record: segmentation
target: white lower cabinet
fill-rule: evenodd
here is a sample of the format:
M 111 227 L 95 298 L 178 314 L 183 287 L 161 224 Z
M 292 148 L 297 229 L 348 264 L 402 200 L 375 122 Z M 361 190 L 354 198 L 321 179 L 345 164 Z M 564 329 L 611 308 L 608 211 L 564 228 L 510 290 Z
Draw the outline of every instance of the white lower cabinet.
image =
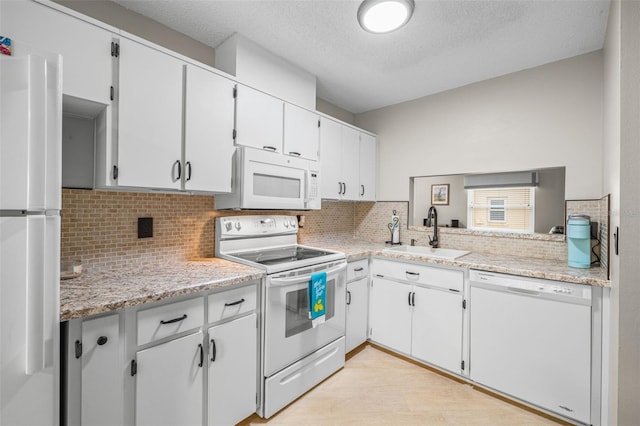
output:
M 82 391 L 81 406 L 81 425 L 102 425 L 107 426 L 122 423 L 123 407 L 123 378 L 121 366 L 122 355 L 119 339 L 119 314 L 115 314 L 82 322 L 82 372 L 81 387 Z
M 346 327 L 346 352 L 349 352 L 367 340 L 368 297 L 368 280 L 364 278 L 357 281 L 353 282 L 347 284 Z
M 66 322 L 62 329 L 66 332 L 62 335 L 66 356 L 63 361 L 65 365 L 65 376 L 61 378 L 63 384 L 62 389 L 61 424 L 75 426 L 85 425 L 108 426 L 124 423 L 123 413 L 124 392 L 123 394 L 124 378 L 122 365 L 123 345 L 120 337 L 120 314 L 109 315 L 82 320 L 78 319 Z
M 367 340 L 368 332 L 368 286 L 369 278 L 368 269 L 368 258 L 353 262 L 349 262 L 347 269 L 346 315 L 346 341 L 345 345 L 347 353 L 363 343 Z
M 461 294 L 456 294 L 446 291 L 414 286 L 412 301 L 415 305 L 413 314 L 411 346 L 411 352 L 414 357 L 425 360 L 433 364 L 450 371 L 460 373 L 461 368 L 463 319 L 462 310 L 463 298 Z
M 374 341 L 404 354 L 411 355 L 411 326 L 412 312 L 410 304 L 410 298 L 413 286 L 396 282 L 374 275 L 372 282 L 370 295 L 371 301 L 370 324 L 370 338 Z
M 135 400 L 135 425 L 140 426 L 146 425 L 153 426 L 196 425 L 201 426 L 203 422 L 203 394 L 204 360 L 203 337 L 202 331 L 139 351 L 136 355 L 137 364 Z
M 463 370 L 463 320 L 464 300 L 462 292 L 465 274 L 461 271 L 391 261 L 374 259 L 372 265 L 373 276 L 371 289 L 370 336 L 371 340 L 399 352 L 429 363 L 457 374 L 461 374 Z
M 208 425 L 214 426 L 233 425 L 256 412 L 257 378 L 257 318 L 255 313 L 247 316 L 209 328 L 208 333 L 209 342 L 208 371 Z

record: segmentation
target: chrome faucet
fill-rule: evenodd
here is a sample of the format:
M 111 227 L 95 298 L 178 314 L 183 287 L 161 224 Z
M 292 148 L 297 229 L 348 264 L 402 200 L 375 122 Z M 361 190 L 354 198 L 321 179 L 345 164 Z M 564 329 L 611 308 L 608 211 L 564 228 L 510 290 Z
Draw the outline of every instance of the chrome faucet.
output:
M 433 221 L 433 225 L 434 231 L 433 238 L 429 237 L 429 245 L 433 248 L 438 248 L 438 244 L 437 223 L 437 212 L 435 207 L 431 206 L 428 211 L 427 218 L 427 225 L 428 227 L 432 226 L 432 219 Z

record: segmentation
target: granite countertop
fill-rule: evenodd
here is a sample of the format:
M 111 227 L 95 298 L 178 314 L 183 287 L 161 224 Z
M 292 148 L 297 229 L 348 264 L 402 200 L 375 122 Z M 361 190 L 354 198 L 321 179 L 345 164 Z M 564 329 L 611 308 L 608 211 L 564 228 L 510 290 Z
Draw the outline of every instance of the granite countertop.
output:
M 61 301 L 60 321 L 80 318 L 188 294 L 236 285 L 263 278 L 266 274 L 263 270 L 218 258 L 209 258 L 169 264 L 102 272 L 88 272 L 75 279 L 61 281 L 60 289 Z M 472 252 L 455 260 L 435 259 L 403 253 L 391 253 L 382 251 L 389 245 L 345 238 L 341 239 L 329 237 L 302 241 L 300 244 L 344 252 L 349 261 L 373 255 L 402 260 L 416 261 L 431 264 L 473 269 L 603 287 L 610 287 L 610 282 L 600 268 L 581 269 L 571 268 L 563 262 L 548 260 Z
M 265 274 L 262 270 L 218 258 L 213 258 L 134 268 L 126 268 L 118 271 L 98 272 L 87 272 L 76 278 L 68 280 L 62 280 L 60 286 L 60 320 L 64 321 L 117 310 L 187 294 L 236 285 L 263 278 Z
M 372 255 L 404 260 L 417 261 L 426 263 L 465 268 L 537 278 L 573 283 L 605 287 L 610 287 L 610 282 L 603 271 L 599 268 L 581 269 L 569 267 L 566 263 L 558 261 L 474 252 L 454 260 L 438 259 L 430 258 L 404 253 L 396 253 L 382 252 L 388 245 L 348 239 L 321 238 L 305 241 L 304 244 L 344 252 L 349 260 L 354 260 Z

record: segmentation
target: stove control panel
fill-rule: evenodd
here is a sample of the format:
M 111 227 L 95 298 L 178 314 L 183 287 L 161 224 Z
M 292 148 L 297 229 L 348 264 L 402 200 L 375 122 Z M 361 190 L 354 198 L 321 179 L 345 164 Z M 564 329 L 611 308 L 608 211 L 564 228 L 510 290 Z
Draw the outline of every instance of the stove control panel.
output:
M 254 215 L 252 216 L 238 216 L 220 217 L 216 219 L 216 230 L 217 238 L 222 240 L 258 236 L 297 234 L 298 230 L 298 222 L 296 216 L 277 215 Z

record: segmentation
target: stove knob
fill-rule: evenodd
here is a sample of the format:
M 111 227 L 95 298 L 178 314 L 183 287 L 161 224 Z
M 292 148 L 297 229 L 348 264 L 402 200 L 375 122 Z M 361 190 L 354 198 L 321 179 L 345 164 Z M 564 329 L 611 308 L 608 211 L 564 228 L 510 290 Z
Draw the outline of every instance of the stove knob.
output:
M 285 220 L 283 224 L 285 228 L 289 228 L 289 222 L 286 221 Z
M 292 219 L 291 218 L 290 223 L 291 227 L 294 228 L 296 227 L 296 220 Z
M 231 221 L 227 221 L 224 223 L 226 230 L 227 231 L 231 231 L 233 226 L 233 225 Z
M 240 231 L 241 227 L 241 225 L 240 221 L 237 221 L 235 224 L 235 226 L 236 230 Z

